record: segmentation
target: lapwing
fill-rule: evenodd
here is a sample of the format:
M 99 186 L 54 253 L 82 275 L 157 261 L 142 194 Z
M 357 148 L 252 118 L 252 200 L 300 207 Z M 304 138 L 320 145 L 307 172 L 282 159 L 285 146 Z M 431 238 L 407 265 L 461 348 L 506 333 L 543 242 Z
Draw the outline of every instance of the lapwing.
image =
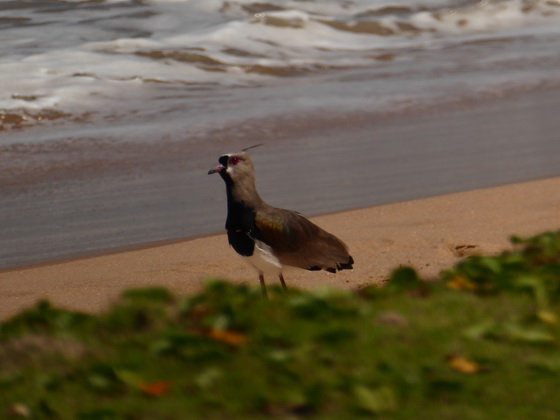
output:
M 254 166 L 245 148 L 243 152 L 226 154 L 218 159 L 219 165 L 209 171 L 208 174 L 219 173 L 226 185 L 227 203 L 227 217 L 225 226 L 229 244 L 250 265 L 257 271 L 263 296 L 267 296 L 264 275 L 277 275 L 284 290 L 286 285 L 283 275 L 283 266 L 291 266 L 309 270 L 324 270 L 334 273 L 339 270 L 352 269 L 354 261 L 345 244 L 335 236 L 322 229 L 297 212 L 274 207 L 264 202 L 257 192 Z

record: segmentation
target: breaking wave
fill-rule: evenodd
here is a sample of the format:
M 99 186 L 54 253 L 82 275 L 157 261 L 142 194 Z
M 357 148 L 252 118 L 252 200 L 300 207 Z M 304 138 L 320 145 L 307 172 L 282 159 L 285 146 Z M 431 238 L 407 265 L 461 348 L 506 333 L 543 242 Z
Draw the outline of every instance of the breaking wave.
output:
M 224 87 L 250 87 L 282 84 L 285 79 L 327 74 L 346 69 L 385 67 L 390 73 L 392 64 L 408 60 L 411 71 L 418 65 L 418 52 L 449 48 L 459 45 L 479 45 L 500 41 L 501 53 L 495 59 L 503 59 L 505 53 L 514 54 L 516 41 L 525 37 L 555 38 L 560 30 L 560 2 L 556 0 L 378 0 L 332 1 L 154 0 L 139 2 L 130 0 L 94 1 L 67 0 L 52 2 L 6 2 L 0 24 L 5 53 L 0 60 L 0 126 L 18 127 L 30 121 L 63 119 L 68 113 L 81 115 L 111 104 L 120 107 L 135 107 L 147 98 L 156 101 L 175 90 L 218 89 Z

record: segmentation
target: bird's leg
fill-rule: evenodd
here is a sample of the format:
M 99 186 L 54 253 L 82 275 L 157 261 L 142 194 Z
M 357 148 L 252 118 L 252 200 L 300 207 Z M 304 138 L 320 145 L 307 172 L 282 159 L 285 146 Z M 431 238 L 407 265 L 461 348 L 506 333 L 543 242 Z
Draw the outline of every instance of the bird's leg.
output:
M 259 273 L 259 279 L 261 286 L 262 295 L 264 298 L 268 298 L 267 290 L 266 287 L 263 274 L 261 273 Z
M 284 290 L 288 289 L 287 288 L 287 286 L 283 277 L 283 275 L 281 272 L 279 275 L 279 279 Z

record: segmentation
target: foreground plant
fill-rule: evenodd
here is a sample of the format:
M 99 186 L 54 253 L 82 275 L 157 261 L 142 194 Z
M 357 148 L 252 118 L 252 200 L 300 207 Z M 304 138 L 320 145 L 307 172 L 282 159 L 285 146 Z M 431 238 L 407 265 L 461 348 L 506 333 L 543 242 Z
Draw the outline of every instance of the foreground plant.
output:
M 517 250 L 494 257 L 473 257 L 464 260 L 434 283 L 421 282 L 414 270 L 405 267 L 394 271 L 384 287 L 368 287 L 353 293 L 330 290 L 303 291 L 271 289 L 271 300 L 263 300 L 258 289 L 216 281 L 210 282 L 201 294 L 180 299 L 163 288 L 128 290 L 109 312 L 95 316 L 63 310 L 44 301 L 0 325 L 0 418 L 71 419 L 281 418 L 434 418 L 491 419 L 559 418 L 560 410 L 555 394 L 560 384 L 559 323 L 560 236 L 557 232 L 517 241 Z

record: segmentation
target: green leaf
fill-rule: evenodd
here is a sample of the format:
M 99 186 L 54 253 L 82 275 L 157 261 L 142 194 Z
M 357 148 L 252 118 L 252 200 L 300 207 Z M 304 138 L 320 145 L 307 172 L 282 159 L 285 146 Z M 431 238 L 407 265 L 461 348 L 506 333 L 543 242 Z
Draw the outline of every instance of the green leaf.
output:
M 97 390 L 104 391 L 110 390 L 114 387 L 115 383 L 114 381 L 106 376 L 98 374 L 90 374 L 87 378 L 88 384 L 93 388 Z
M 87 383 L 94 389 L 100 391 L 109 391 L 114 389 L 118 384 L 118 379 L 113 369 L 110 365 L 102 364 L 93 366 L 92 370 L 86 377 Z
M 545 285 L 545 280 L 541 277 L 533 275 L 524 275 L 517 278 L 515 282 L 516 287 L 523 289 L 528 289 L 532 292 L 536 302 L 539 310 L 547 310 L 549 307 L 549 299 L 547 289 Z
M 529 363 L 530 367 L 536 370 L 542 371 L 554 374 L 560 373 L 560 355 L 556 355 L 549 357 L 544 357 L 536 359 Z
M 195 382 L 201 389 L 206 389 L 212 386 L 223 374 L 222 370 L 217 368 L 211 367 L 204 371 L 196 377 Z
M 412 290 L 416 289 L 420 287 L 424 286 L 419 277 L 417 273 L 413 268 L 409 267 L 401 267 L 396 269 L 392 272 L 386 287 L 389 291 L 398 292 Z
M 397 398 L 393 389 L 387 386 L 382 386 L 377 388 L 371 389 L 367 387 L 359 385 L 354 388 L 354 394 L 358 407 L 363 410 L 376 414 L 393 411 L 397 409 Z
M 115 369 L 115 374 L 118 379 L 125 384 L 132 387 L 136 388 L 144 381 L 140 374 L 137 372 L 126 369 Z
M 508 323 L 503 326 L 503 335 L 510 340 L 536 344 L 551 343 L 556 340 L 555 336 L 546 330 L 539 328 L 524 327 L 516 323 Z
M 5 387 L 10 387 L 14 385 L 23 381 L 24 377 L 22 373 L 20 372 L 5 372 L 0 373 L 0 388 Z
M 501 271 L 502 267 L 501 261 L 497 258 L 493 257 L 480 257 L 478 260 L 479 265 L 495 274 L 499 273 Z
M 475 339 L 480 339 L 485 338 L 494 334 L 496 330 L 497 324 L 495 321 L 488 319 L 467 328 L 463 331 L 463 335 L 467 338 L 477 340 Z

